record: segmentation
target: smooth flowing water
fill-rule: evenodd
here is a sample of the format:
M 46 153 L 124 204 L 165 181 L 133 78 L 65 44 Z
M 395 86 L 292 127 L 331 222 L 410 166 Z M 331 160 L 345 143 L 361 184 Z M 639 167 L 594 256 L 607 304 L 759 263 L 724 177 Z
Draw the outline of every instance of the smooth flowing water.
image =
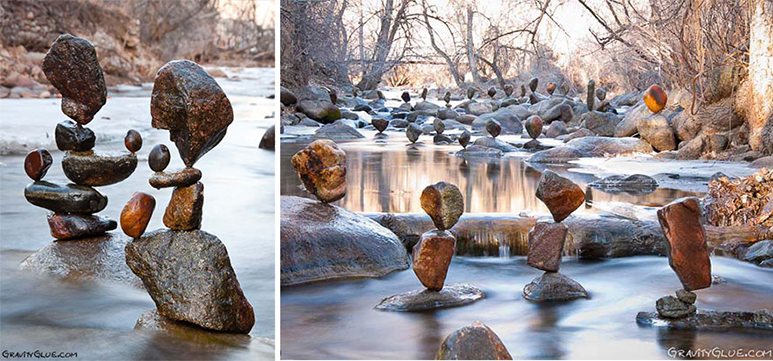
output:
M 156 306 L 145 290 L 122 284 L 59 279 L 32 275 L 19 269 L 20 262 L 28 255 L 52 242 L 46 219 L 47 211 L 27 203 L 23 195 L 24 187 L 31 182 L 23 170 L 24 148 L 43 146 L 53 153 L 54 162 L 45 179 L 57 183 L 67 183 L 61 168 L 62 153 L 52 144 L 55 124 L 65 118 L 56 99 L 30 100 L 0 100 L 3 126 L 14 130 L 0 139 L 5 155 L 0 156 L 0 263 L 0 316 L 3 326 L 0 332 L 0 348 L 14 352 L 27 351 L 78 352 L 78 359 L 274 359 L 274 152 L 258 149 L 257 145 L 265 130 L 274 123 L 274 100 L 266 98 L 274 92 L 274 69 L 245 69 L 237 72 L 241 80 L 216 79 L 231 99 L 235 119 L 222 142 L 195 164 L 203 173 L 205 196 L 202 229 L 219 237 L 227 247 L 233 267 L 247 298 L 255 309 L 256 323 L 249 336 L 229 342 L 156 332 L 134 330 L 137 317 Z M 169 169 L 182 169 L 183 165 L 167 131 L 150 128 L 150 86 L 124 88 L 131 93 L 112 93 L 106 104 L 89 125 L 97 134 L 96 152 L 125 150 L 122 138 L 130 127 L 140 131 L 143 137 L 143 148 L 138 152 L 139 164 L 133 175 L 123 182 L 97 189 L 109 198 L 108 207 L 98 214 L 117 220 L 123 206 L 133 192 L 142 191 L 155 196 L 157 205 L 148 230 L 161 228 L 163 212 L 171 196 L 171 189 L 155 190 L 147 182 L 152 172 L 147 164 L 147 156 L 154 144 L 165 143 L 173 154 Z
M 397 272 L 380 279 L 342 280 L 282 288 L 281 311 L 281 357 L 289 359 L 432 359 L 442 340 L 450 333 L 477 320 L 483 321 L 496 332 L 516 359 L 540 358 L 665 359 L 676 349 L 770 350 L 771 333 L 758 331 L 708 332 L 671 331 L 638 326 L 634 318 L 639 311 L 654 311 L 656 300 L 675 291 L 680 285 L 666 258 L 648 256 L 612 259 L 592 262 L 565 256 L 560 270 L 581 283 L 591 295 L 591 299 L 555 304 L 536 304 L 526 301 L 521 295 L 523 287 L 542 272 L 526 265 L 526 257 L 456 257 L 451 265 L 446 284 L 470 283 L 482 288 L 487 298 L 467 306 L 422 313 L 383 312 L 373 309 L 385 296 L 423 288 L 411 270 Z M 680 197 L 705 194 L 708 178 L 718 170 L 735 177 L 755 172 L 743 163 L 659 160 L 647 155 L 601 159 L 582 159 L 563 166 L 532 164 L 524 161 L 530 153 L 513 153 L 501 158 L 461 158 L 453 154 L 460 145 L 438 146 L 431 144 L 431 136 L 422 136 L 420 145 L 408 146 L 404 133 L 389 131 L 387 140 L 374 140 L 375 131 L 362 131 L 365 139 L 337 142 L 347 155 L 347 196 L 335 204 L 357 212 L 421 213 L 419 195 L 425 186 L 442 180 L 456 184 L 464 194 L 466 213 L 543 214 L 549 212 L 534 194 L 540 174 L 545 169 L 551 169 L 573 180 L 589 192 L 590 207 L 582 207 L 576 212 L 607 214 L 631 204 L 651 217 L 654 209 Z M 713 273 L 721 278 L 723 282 L 698 292 L 700 309 L 728 310 L 773 309 L 773 271 L 729 258 L 712 257 Z M 308 197 L 289 161 L 292 155 L 308 143 L 309 129 L 286 127 L 281 153 L 281 194 Z M 607 193 L 586 185 L 610 174 L 638 174 L 652 175 L 661 186 L 650 194 Z M 503 140 L 515 143 L 526 142 L 519 136 L 503 136 Z

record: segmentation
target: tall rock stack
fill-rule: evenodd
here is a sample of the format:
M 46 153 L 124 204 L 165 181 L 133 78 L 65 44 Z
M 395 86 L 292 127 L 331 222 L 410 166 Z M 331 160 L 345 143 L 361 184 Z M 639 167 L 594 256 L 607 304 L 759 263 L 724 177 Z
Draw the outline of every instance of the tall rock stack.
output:
M 75 184 L 60 185 L 42 180 L 54 160 L 46 149 L 35 149 L 25 157 L 25 171 L 34 182 L 25 188 L 25 198 L 32 204 L 52 211 L 48 218 L 51 235 L 58 240 L 86 238 L 103 234 L 117 227 L 117 223 L 107 218 L 93 215 L 106 207 L 108 198 L 92 187 L 114 184 L 131 176 L 137 165 L 136 151 L 142 146 L 142 139 L 139 133 L 133 130 L 128 131 L 125 141 L 128 151 L 115 154 L 98 154 L 93 150 L 96 140 L 95 133 L 86 126 L 106 102 L 107 94 L 102 68 L 99 64 L 94 46 L 84 39 L 65 34 L 56 39 L 43 60 L 43 70 L 47 78 L 62 94 L 62 112 L 70 118 L 59 123 L 54 131 L 57 148 L 65 153 L 62 163 L 64 175 Z
M 545 272 L 524 287 L 523 294 L 524 298 L 535 302 L 554 301 L 562 301 L 588 297 L 586 290 L 577 282 L 559 272 L 560 264 L 568 229 L 562 222 L 584 202 L 584 194 L 581 188 L 570 180 L 559 175 L 547 169 L 542 175 L 537 186 L 536 196 L 546 205 L 552 214 L 553 222 L 547 221 L 540 221 L 529 231 L 528 238 L 529 246 L 527 260 L 528 265 Z
M 167 228 L 143 234 L 156 203 L 151 196 L 137 192 L 125 206 L 121 218 L 121 226 L 125 233 L 134 238 L 126 247 L 126 261 L 131 270 L 140 278 L 156 304 L 158 314 L 171 320 L 188 322 L 210 330 L 238 333 L 249 333 L 255 321 L 253 309 L 244 295 L 233 269 L 225 246 L 217 237 L 201 230 L 205 186 L 200 181 L 203 172 L 193 167 L 196 161 L 218 144 L 225 136 L 227 128 L 233 121 L 233 112 L 230 102 L 216 81 L 197 64 L 184 59 L 166 63 L 157 73 L 152 93 L 151 104 L 152 126 L 159 129 L 167 129 L 185 165 L 184 169 L 166 172 L 171 156 L 167 147 L 163 145 L 155 146 L 149 156 L 149 165 L 154 172 L 149 181 L 154 188 L 173 188 L 172 196 L 163 216 L 163 223 Z
M 412 268 L 417 278 L 426 289 L 394 295 L 383 299 L 376 309 L 388 311 L 420 311 L 465 305 L 481 299 L 486 295 L 478 288 L 468 284 L 445 285 L 446 278 L 455 250 L 456 240 L 453 234 L 449 231 L 457 222 L 464 211 L 464 200 L 462 194 L 455 185 L 442 181 L 425 187 L 420 197 L 421 207 L 430 217 L 436 228 L 422 234 L 418 243 L 413 247 L 412 256 Z

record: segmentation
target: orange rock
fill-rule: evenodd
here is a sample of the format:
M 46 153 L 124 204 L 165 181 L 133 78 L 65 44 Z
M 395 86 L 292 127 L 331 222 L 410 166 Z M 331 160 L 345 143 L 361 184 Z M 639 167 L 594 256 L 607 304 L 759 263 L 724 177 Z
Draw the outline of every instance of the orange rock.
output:
M 667 101 L 667 95 L 663 89 L 659 86 L 655 84 L 648 88 L 644 95 L 644 101 L 647 106 L 653 113 L 657 113 L 661 111 L 665 108 Z
M 424 286 L 430 290 L 437 291 L 442 290 L 444 283 L 455 249 L 456 240 L 451 233 L 446 231 L 433 230 L 422 234 L 420 241 L 413 247 L 413 263 L 412 268 L 417 277 Z
M 126 204 L 123 209 L 120 216 L 120 222 L 121 228 L 125 234 L 131 237 L 136 238 L 140 237 L 145 231 L 153 213 L 156 202 L 153 196 L 140 192 L 135 192 Z
M 324 139 L 314 141 L 305 148 L 296 153 L 291 160 L 293 166 L 308 192 L 315 195 L 319 200 L 325 203 L 333 202 L 344 197 L 346 193 L 346 155 L 333 141 Z
M 173 230 L 179 230 L 184 231 L 198 229 L 200 228 L 202 218 L 204 197 L 204 188 L 203 183 L 198 182 L 194 184 L 186 187 L 177 187 L 173 192 L 170 202 L 165 211 L 163 219 L 164 225 Z
M 556 88 L 556 84 L 552 82 L 551 82 L 547 84 L 546 89 L 547 93 L 552 95 L 554 92 Z
M 657 211 L 659 221 L 667 240 L 667 251 L 670 265 L 682 283 L 685 289 L 689 291 L 711 287 L 711 265 L 705 235 L 705 231 L 701 222 L 701 210 L 697 197 L 676 200 Z

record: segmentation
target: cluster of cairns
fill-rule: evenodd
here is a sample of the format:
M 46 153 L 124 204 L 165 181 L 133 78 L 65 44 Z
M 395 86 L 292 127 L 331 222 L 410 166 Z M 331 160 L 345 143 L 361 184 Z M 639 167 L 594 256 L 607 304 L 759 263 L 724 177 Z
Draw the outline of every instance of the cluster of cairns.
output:
M 24 163 L 25 172 L 34 182 L 25 188 L 25 197 L 31 204 L 53 211 L 47 216 L 51 235 L 58 240 L 80 239 L 101 235 L 116 228 L 117 224 L 114 220 L 95 215 L 106 207 L 109 199 L 94 188 L 117 183 L 129 177 L 137 167 L 136 153 L 142 146 L 141 134 L 134 130 L 129 130 L 124 142 L 128 151 L 116 154 L 96 153 L 93 149 L 96 142 L 96 134 L 86 126 L 106 102 L 107 92 L 102 69 L 98 62 L 94 46 L 84 39 L 65 34 L 55 40 L 43 61 L 43 70 L 47 78 L 62 94 L 62 112 L 70 118 L 59 123 L 54 131 L 57 148 L 65 153 L 62 162 L 63 173 L 73 184 L 60 185 L 42 180 L 53 163 L 53 156 L 45 149 L 36 149 L 27 154 Z
M 190 323 L 209 330 L 236 333 L 248 333 L 255 323 L 254 311 L 244 295 L 233 269 L 225 246 L 217 237 L 201 230 L 204 196 L 201 171 L 193 167 L 196 161 L 218 144 L 225 136 L 227 128 L 233 121 L 233 112 L 230 102 L 216 81 L 197 64 L 186 60 L 168 62 L 158 71 L 154 83 L 151 101 L 152 127 L 169 131 L 185 166 L 181 170 L 165 171 L 171 160 L 169 148 L 162 144 L 156 145 L 149 154 L 148 164 L 154 172 L 148 183 L 155 188 L 173 188 L 172 195 L 163 217 L 163 223 L 167 228 L 145 233 L 155 207 L 155 199 L 147 193 L 137 192 L 128 201 L 121 212 L 120 221 L 123 232 L 134 239 L 125 247 L 127 265 L 140 279 L 156 305 L 158 315 L 165 319 Z M 155 314 L 146 317 L 155 318 Z
M 547 169 L 542 175 L 537 186 L 536 195 L 548 208 L 554 221 L 538 221 L 528 234 L 528 246 L 527 265 L 545 272 L 523 288 L 523 297 L 534 302 L 571 300 L 578 298 L 589 298 L 588 293 L 580 284 L 559 272 L 564 247 L 568 231 L 567 226 L 562 222 L 584 203 L 585 195 L 581 188 L 570 180 L 561 176 Z

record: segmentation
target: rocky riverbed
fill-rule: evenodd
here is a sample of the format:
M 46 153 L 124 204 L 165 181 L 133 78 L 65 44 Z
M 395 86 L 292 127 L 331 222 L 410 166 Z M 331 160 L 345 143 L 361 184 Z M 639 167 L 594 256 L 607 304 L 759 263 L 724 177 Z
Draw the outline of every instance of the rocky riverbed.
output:
M 107 359 L 120 358 L 153 359 L 186 358 L 213 359 L 226 355 L 230 359 L 274 359 L 274 236 L 272 227 L 255 229 L 256 225 L 274 223 L 274 152 L 258 149 L 258 143 L 263 134 L 274 122 L 274 101 L 267 97 L 273 93 L 274 69 L 245 69 L 231 74 L 239 74 L 239 80 L 216 79 L 231 100 L 234 111 L 234 121 L 220 145 L 197 164 L 207 185 L 207 199 L 202 227 L 218 236 L 229 250 L 231 261 L 245 295 L 255 309 L 255 325 L 247 337 L 223 339 L 198 330 L 151 323 L 152 317 L 140 317 L 156 307 L 149 295 L 126 273 L 72 276 L 64 280 L 18 267 L 23 260 L 37 250 L 53 243 L 46 222 L 46 210 L 26 204 L 22 190 L 29 181 L 23 170 L 23 156 L 29 149 L 42 146 L 52 150 L 53 164 L 45 179 L 65 183 L 66 179 L 60 166 L 63 155 L 53 144 L 53 128 L 63 117 L 57 99 L 0 99 L 4 125 L 13 129 L 0 138 L 3 150 L 0 162 L 2 169 L 2 213 L 0 259 L 2 266 L 2 348 L 10 350 L 22 350 L 50 348 L 67 352 L 78 352 L 82 359 Z M 124 149 L 123 138 L 128 128 L 141 131 L 145 145 L 170 144 L 168 132 L 150 128 L 150 86 L 127 86 L 110 93 L 106 104 L 90 127 L 95 131 L 99 150 L 114 151 Z M 168 204 L 170 191 L 156 190 L 147 183 L 153 173 L 146 163 L 152 146 L 145 146 L 137 154 L 139 164 L 134 174 L 120 183 L 103 187 L 99 190 L 108 197 L 108 204 L 100 213 L 117 220 L 122 207 L 136 190 L 152 194 L 161 205 Z M 148 231 L 163 227 L 161 216 L 152 218 Z M 173 157 L 170 168 L 181 168 L 183 164 L 179 157 Z M 123 260 L 124 256 L 108 249 L 109 259 Z M 237 192 L 238 189 L 256 187 L 264 192 Z M 234 212 L 217 212 L 228 208 Z

